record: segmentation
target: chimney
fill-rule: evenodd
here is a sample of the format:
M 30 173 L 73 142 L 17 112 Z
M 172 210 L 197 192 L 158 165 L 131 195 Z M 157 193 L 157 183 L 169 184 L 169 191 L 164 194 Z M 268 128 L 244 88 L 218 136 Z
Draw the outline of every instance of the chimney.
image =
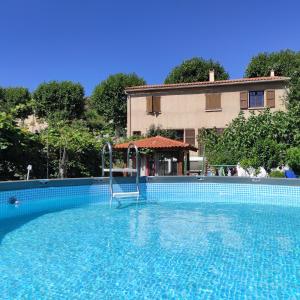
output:
M 212 69 L 210 70 L 209 71 L 209 82 L 214 82 L 215 81 L 214 74 L 214 70 Z
M 275 77 L 275 72 L 273 68 L 270 72 L 270 76 L 273 77 Z

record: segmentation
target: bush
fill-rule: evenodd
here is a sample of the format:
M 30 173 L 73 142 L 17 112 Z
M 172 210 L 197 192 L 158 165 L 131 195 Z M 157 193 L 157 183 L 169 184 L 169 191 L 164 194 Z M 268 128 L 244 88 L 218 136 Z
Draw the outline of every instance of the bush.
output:
M 276 178 L 284 178 L 285 176 L 283 172 L 279 170 L 273 170 L 275 171 L 271 171 L 269 175 L 269 177 Z
M 287 150 L 287 155 L 286 159 L 289 166 L 298 174 L 300 173 L 300 147 L 293 147 Z
M 242 159 L 240 162 L 240 164 L 242 168 L 247 169 L 251 167 L 255 169 L 258 169 L 259 168 L 259 164 L 257 158 L 245 158 L 247 159 Z
M 245 165 L 250 165 L 255 168 L 262 166 L 268 171 L 286 162 L 286 155 L 287 149 L 293 146 L 299 145 L 300 130 L 299 115 L 295 109 L 284 112 L 281 111 L 272 113 L 269 109 L 265 109 L 264 111 L 258 114 L 252 113 L 247 119 L 242 112 L 238 117 L 234 119 L 224 131 L 222 135 L 218 134 L 217 129 L 202 129 L 199 134 L 198 138 L 200 143 L 205 145 L 206 155 L 210 164 L 235 164 L 243 161 Z M 294 162 L 295 156 L 293 158 L 294 165 L 299 165 L 299 160 Z

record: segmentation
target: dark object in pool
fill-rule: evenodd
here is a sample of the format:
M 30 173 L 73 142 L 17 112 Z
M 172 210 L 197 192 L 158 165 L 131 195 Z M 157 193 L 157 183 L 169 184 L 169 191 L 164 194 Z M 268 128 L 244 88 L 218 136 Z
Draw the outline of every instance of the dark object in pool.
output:
M 14 197 L 10 197 L 8 201 L 9 204 L 14 205 L 18 204 L 19 202 L 17 198 L 13 196 Z

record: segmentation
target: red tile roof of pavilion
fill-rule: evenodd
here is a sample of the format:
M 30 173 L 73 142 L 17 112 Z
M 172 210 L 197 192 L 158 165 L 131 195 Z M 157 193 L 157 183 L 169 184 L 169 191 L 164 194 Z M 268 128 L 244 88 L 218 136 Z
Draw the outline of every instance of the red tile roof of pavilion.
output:
M 186 150 L 197 151 L 197 148 L 187 143 L 186 143 L 160 136 L 156 136 L 154 137 L 146 138 L 125 143 L 118 144 L 114 145 L 114 149 L 116 150 L 120 150 L 127 149 L 129 144 L 131 143 L 135 144 L 138 148 L 150 149 L 161 150 Z

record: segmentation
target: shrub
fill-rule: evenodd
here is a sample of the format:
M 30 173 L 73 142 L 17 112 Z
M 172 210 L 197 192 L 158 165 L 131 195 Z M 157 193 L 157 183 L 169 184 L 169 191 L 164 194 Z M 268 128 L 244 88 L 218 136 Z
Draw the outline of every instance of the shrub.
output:
M 271 171 L 269 175 L 269 177 L 276 178 L 284 178 L 285 176 L 283 172 L 279 170 L 273 170 L 275 171 Z
M 300 147 L 293 147 L 287 150 L 287 155 L 286 157 L 288 165 L 298 174 L 300 173 Z
M 295 109 L 291 109 L 285 113 L 281 111 L 272 113 L 268 108 L 262 112 L 257 114 L 252 113 L 247 119 L 242 112 L 238 117 L 234 119 L 224 131 L 222 135 L 218 134 L 217 129 L 202 129 L 199 133 L 198 137 L 200 144 L 205 144 L 206 156 L 210 164 L 233 164 L 244 161 L 243 165 L 250 165 L 255 168 L 262 166 L 268 171 L 286 162 L 286 153 L 288 148 L 299 145 L 300 141 L 300 131 L 299 112 Z M 300 159 L 293 164 L 299 166 Z M 296 159 L 294 155 L 291 161 Z

